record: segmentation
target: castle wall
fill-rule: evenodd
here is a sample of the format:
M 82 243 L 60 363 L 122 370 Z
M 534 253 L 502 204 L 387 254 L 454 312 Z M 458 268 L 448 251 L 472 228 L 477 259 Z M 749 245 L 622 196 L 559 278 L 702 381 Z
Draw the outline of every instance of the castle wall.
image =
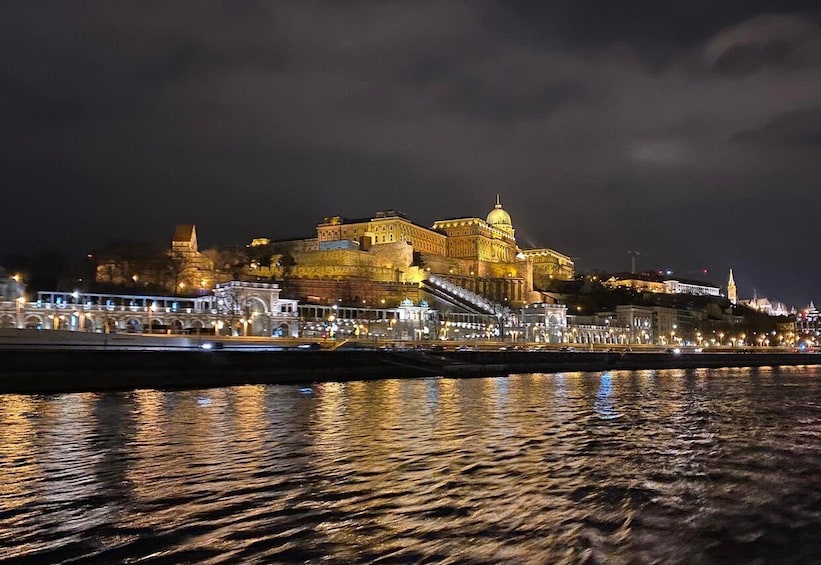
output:
M 406 272 L 412 263 L 414 250 L 413 246 L 404 241 L 395 243 L 375 245 L 371 250 L 374 266 L 386 268 Z
M 333 280 L 325 279 L 302 279 L 292 278 L 283 280 L 281 284 L 283 296 L 299 299 L 301 303 L 328 304 L 338 303 L 341 298 L 343 304 L 350 304 L 363 305 L 370 307 L 394 307 L 401 301 L 407 298 L 416 303 L 421 299 L 421 292 L 417 283 L 385 282 L 356 279 Z

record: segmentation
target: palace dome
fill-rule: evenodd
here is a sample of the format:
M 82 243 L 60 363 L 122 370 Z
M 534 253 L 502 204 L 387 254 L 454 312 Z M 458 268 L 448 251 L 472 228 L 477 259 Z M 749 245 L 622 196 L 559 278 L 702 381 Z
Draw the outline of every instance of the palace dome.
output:
M 497 199 L 494 208 L 489 213 L 487 217 L 487 223 L 491 225 L 501 227 L 501 226 L 512 227 L 512 222 L 509 213 L 502 208 L 499 197 L 497 194 Z

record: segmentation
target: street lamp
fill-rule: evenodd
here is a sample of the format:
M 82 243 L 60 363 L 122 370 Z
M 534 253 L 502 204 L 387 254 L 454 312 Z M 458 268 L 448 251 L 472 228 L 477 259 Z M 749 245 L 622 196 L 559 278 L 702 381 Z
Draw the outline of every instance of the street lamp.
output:
M 328 316 L 326 336 L 327 338 L 334 339 L 337 328 L 336 317 L 333 313 Z M 336 311 L 336 305 L 334 305 L 332 310 Z

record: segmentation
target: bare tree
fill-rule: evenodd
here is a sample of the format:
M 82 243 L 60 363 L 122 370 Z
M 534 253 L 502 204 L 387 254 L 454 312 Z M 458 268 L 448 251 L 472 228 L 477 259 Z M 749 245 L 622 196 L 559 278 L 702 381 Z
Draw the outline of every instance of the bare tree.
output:
M 219 317 L 232 333 L 236 330 L 239 335 L 247 333 L 247 326 L 251 321 L 253 313 L 252 306 L 253 302 L 248 289 L 244 287 L 237 281 L 222 286 L 215 291 L 216 307 Z

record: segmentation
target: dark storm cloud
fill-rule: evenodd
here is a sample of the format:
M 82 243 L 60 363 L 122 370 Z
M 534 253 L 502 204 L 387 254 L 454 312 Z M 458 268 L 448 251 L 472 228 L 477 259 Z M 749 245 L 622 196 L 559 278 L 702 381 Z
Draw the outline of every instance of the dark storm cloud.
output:
M 821 212 L 816 155 L 821 97 L 821 34 L 815 2 L 781 2 L 777 14 L 765 1 L 638 3 L 626 7 L 613 2 L 211 2 L 69 3 L 12 3 L 0 27 L 11 48 L 0 53 L 0 156 L 15 209 L 37 210 L 37 230 L 31 230 L 32 217 L 8 215 L 5 251 L 48 244 L 57 237 L 74 251 L 117 237 L 167 239 L 175 222 L 197 222 L 204 243 L 242 243 L 258 235 L 280 238 L 308 233 L 321 217 L 337 214 L 359 217 L 380 209 L 401 209 L 422 224 L 444 217 L 485 214 L 499 192 L 524 243 L 546 245 L 579 257 L 580 268 L 626 269 L 628 249 L 644 251 L 643 264 L 689 270 L 709 265 L 720 283 L 728 266 L 777 299 L 785 277 L 805 278 L 782 298 L 799 302 L 814 298 L 821 269 L 804 265 L 800 248 L 815 237 L 809 224 L 794 221 L 793 210 L 812 216 Z
M 715 66 L 722 72 L 744 74 L 752 72 L 768 66 L 778 66 L 784 63 L 795 48 L 790 42 L 782 40 L 770 40 L 750 44 L 734 45 L 725 51 L 715 62 Z
M 817 150 L 821 145 L 821 105 L 812 108 L 786 113 L 779 115 L 762 127 L 750 131 L 742 132 L 735 136 L 736 141 L 745 143 L 758 144 L 775 148 L 784 146 Z

